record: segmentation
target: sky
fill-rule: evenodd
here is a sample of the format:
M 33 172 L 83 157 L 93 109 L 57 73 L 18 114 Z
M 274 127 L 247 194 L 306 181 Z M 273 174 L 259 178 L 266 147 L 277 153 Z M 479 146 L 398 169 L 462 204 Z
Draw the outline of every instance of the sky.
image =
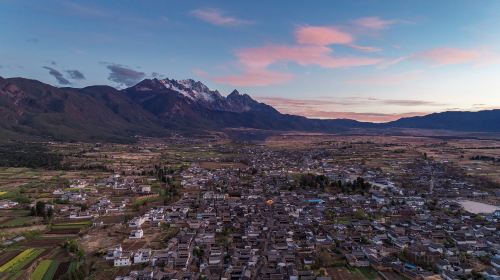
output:
M 442 0 L 438 1 L 380 1 L 376 0 L 358 1 L 182 1 L 152 0 L 146 1 L 0 0 L 0 76 L 33 78 L 56 86 L 81 87 L 103 83 L 119 88 L 130 86 L 146 78 L 196 79 L 227 96 L 234 88 L 283 112 L 318 118 L 345 118 L 381 122 L 405 117 L 452 110 L 479 110 L 500 108 L 500 1 L 487 0 L 481 1 Z

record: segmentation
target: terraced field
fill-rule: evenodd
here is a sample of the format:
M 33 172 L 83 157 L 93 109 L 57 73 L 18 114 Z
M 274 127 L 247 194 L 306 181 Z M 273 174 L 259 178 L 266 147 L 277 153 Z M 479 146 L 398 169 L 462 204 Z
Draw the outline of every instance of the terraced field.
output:
M 51 225 L 51 230 L 46 234 L 78 234 L 81 230 L 90 226 L 92 222 L 89 220 L 84 220 L 86 221 L 68 222 L 62 222 L 56 223 Z
M 62 262 L 52 259 L 47 260 L 43 260 L 36 268 L 33 272 L 30 278 L 32 280 L 49 280 L 58 279 L 62 276 L 68 273 L 76 270 L 78 266 L 78 262 L 68 262 L 70 261 Z
M 55 273 L 58 268 L 59 264 L 59 262 L 55 260 L 51 260 L 51 263 L 49 267 L 45 273 L 42 279 L 43 280 L 50 280 L 54 279 L 54 277 Z
M 7 275 L 13 279 L 17 279 L 21 274 L 23 269 L 28 266 L 40 256 L 45 250 L 41 249 L 30 248 L 25 250 L 18 254 L 14 257 L 0 266 L 0 275 Z
M 31 276 L 31 280 L 43 280 L 43 278 L 49 268 L 50 268 L 51 264 L 54 261 L 48 260 L 43 260 L 36 268 L 33 272 Z

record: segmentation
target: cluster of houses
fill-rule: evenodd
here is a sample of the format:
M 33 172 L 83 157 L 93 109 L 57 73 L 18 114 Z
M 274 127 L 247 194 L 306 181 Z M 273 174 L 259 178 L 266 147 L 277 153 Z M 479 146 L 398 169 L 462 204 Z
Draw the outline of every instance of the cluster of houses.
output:
M 143 249 L 126 252 L 121 247 L 111 248 L 105 258 L 117 266 L 130 266 L 147 263 L 147 269 L 133 271 L 117 279 L 332 279 L 331 276 L 317 275 L 321 268 L 340 264 L 352 267 L 369 267 L 382 275 L 386 272 L 395 273 L 407 279 L 445 279 L 449 280 L 468 279 L 479 273 L 486 279 L 500 279 L 500 234 L 499 227 L 500 211 L 487 214 L 472 214 L 465 211 L 456 201 L 456 197 L 468 193 L 469 184 L 447 176 L 438 166 L 426 165 L 417 171 L 411 171 L 412 162 L 400 163 L 412 175 L 408 177 L 409 182 L 425 184 L 423 189 L 401 187 L 398 180 L 378 170 L 366 170 L 357 163 L 346 163 L 344 167 L 339 164 L 312 154 L 273 151 L 254 146 L 251 151 L 247 151 L 249 168 L 243 170 L 235 168 L 204 169 L 194 164 L 182 172 L 182 187 L 193 191 L 185 192 L 181 199 L 169 206 L 155 208 L 129 220 L 130 239 L 144 238 L 144 233 L 141 228 L 145 222 L 155 227 L 164 224 L 179 230 L 162 250 Z M 294 173 L 306 173 L 323 174 L 331 180 L 348 182 L 362 175 L 372 186 L 367 193 L 328 193 L 318 189 L 289 187 L 295 180 Z

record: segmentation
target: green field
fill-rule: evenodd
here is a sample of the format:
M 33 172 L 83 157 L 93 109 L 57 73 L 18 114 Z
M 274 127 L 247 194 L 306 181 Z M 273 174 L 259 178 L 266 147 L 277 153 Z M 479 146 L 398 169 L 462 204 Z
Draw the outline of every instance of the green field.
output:
M 378 279 L 378 275 L 376 271 L 369 267 L 359 267 L 355 268 L 351 267 L 348 266 L 348 270 L 355 274 L 359 275 L 361 279 L 362 278 L 368 280 L 373 280 Z
M 43 280 L 52 280 L 57 269 L 59 265 L 59 262 L 55 260 L 52 260 L 50 265 L 49 267 L 45 273 L 42 279 Z
M 30 248 L 25 250 L 9 261 L 0 267 L 0 272 L 5 272 L 14 274 L 18 272 L 26 265 L 30 263 L 38 257 L 44 250 L 45 249 L 38 249 Z
M 53 261 L 51 260 L 44 260 L 40 262 L 40 263 L 36 268 L 32 274 L 31 277 L 32 280 L 42 280 L 47 271 L 50 267 Z
M 0 228 L 21 227 L 19 226 L 31 225 L 33 221 L 34 218 L 30 216 L 26 216 L 28 217 L 16 217 L 12 219 L 10 219 L 0 224 Z
M 57 223 L 52 225 L 51 228 L 54 229 L 79 229 L 84 228 L 90 226 L 92 222 L 89 220 L 85 221 L 74 222 L 62 223 Z
M 68 267 L 68 272 L 70 273 L 76 270 L 78 266 L 78 262 L 73 261 L 72 263 L 71 261 L 69 268 Z

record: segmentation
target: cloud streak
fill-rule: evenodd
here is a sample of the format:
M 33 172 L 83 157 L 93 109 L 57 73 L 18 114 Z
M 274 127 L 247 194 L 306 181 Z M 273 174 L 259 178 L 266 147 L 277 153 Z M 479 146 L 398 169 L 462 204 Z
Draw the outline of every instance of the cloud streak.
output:
M 70 81 L 65 78 L 64 77 L 62 73 L 55 69 L 51 67 L 45 66 L 43 66 L 44 69 L 49 70 L 49 74 L 53 76 L 57 81 L 60 85 L 70 85 L 71 83 Z
M 120 64 L 113 64 L 105 63 L 106 67 L 110 72 L 108 77 L 108 81 L 109 80 L 116 83 L 121 86 L 132 86 L 142 80 L 146 76 L 144 72 L 136 71 Z
M 339 118 L 343 118 L 354 119 L 362 121 L 379 122 L 385 122 L 395 120 L 404 117 L 423 115 L 427 114 L 427 111 L 417 110 L 411 112 L 395 113 L 355 112 L 361 108 L 371 108 L 379 106 L 414 107 L 416 108 L 434 106 L 436 107 L 448 105 L 431 101 L 421 100 L 389 99 L 367 98 L 354 97 L 333 99 L 329 98 L 311 99 L 294 99 L 278 97 L 261 97 L 257 99 L 274 107 L 278 110 L 283 113 L 297 114 L 312 118 L 320 118 L 324 119 Z
M 468 63 L 475 63 L 483 61 L 486 57 L 486 54 L 482 51 L 478 50 L 464 49 L 453 48 L 447 47 L 441 48 L 435 48 L 420 52 L 413 55 L 414 59 L 420 60 L 431 63 L 437 66 Z
M 106 17 L 110 16 L 110 13 L 101 9 L 94 7 L 87 6 L 72 2 L 66 1 L 67 2 L 63 2 L 63 6 L 70 12 L 74 14 L 82 16 L 99 17 Z
M 197 9 L 190 12 L 191 15 L 205 22 L 209 23 L 213 25 L 222 26 L 236 26 L 252 24 L 253 22 L 248 20 L 240 19 L 232 16 L 226 15 L 221 10 L 213 8 L 203 8 L 201 9 Z
M 370 47 L 364 47 L 355 45 L 353 36 L 336 27 L 326 26 L 300 26 L 294 32 L 296 44 L 274 44 L 251 48 L 246 48 L 236 51 L 237 63 L 241 70 L 239 74 L 215 77 L 213 80 L 218 83 L 228 84 L 236 86 L 266 86 L 286 82 L 294 77 L 291 73 L 275 71 L 270 69 L 271 66 L 278 63 L 293 63 L 302 66 L 317 66 L 331 69 L 336 68 L 355 67 L 373 65 L 382 63 L 383 59 L 377 57 L 334 55 L 331 45 L 345 45 L 358 50 L 367 51 L 377 51 L 378 49 Z
M 354 24 L 359 27 L 372 30 L 380 30 L 388 28 L 388 27 L 402 21 L 396 20 L 386 20 L 379 17 L 364 17 L 358 19 L 354 21 Z
M 71 79 L 76 80 L 84 80 L 86 79 L 84 75 L 81 71 L 77 70 L 67 70 L 66 72 L 69 76 Z
M 467 64 L 478 66 L 483 66 L 495 64 L 500 64 L 500 56 L 494 52 L 481 48 L 473 48 L 469 49 L 450 47 L 438 47 L 412 53 L 408 55 L 399 57 L 389 60 L 387 60 L 378 66 L 379 69 L 384 69 L 394 65 L 409 61 L 425 63 L 433 67 Z
M 296 39 L 297 43 L 301 44 L 310 45 L 325 46 L 335 44 L 351 44 L 355 39 L 349 34 L 340 30 L 340 29 L 336 27 L 316 26 L 303 26 L 296 29 L 295 34 Z
M 368 113 L 350 112 L 334 112 L 330 111 L 310 110 L 304 110 L 300 114 L 311 118 L 330 119 L 352 119 L 360 121 L 369 122 L 373 122 L 380 123 L 394 121 L 403 118 L 407 117 L 422 116 L 430 113 L 428 112 L 420 112 L 398 113 L 390 114 L 376 113 L 366 112 Z

